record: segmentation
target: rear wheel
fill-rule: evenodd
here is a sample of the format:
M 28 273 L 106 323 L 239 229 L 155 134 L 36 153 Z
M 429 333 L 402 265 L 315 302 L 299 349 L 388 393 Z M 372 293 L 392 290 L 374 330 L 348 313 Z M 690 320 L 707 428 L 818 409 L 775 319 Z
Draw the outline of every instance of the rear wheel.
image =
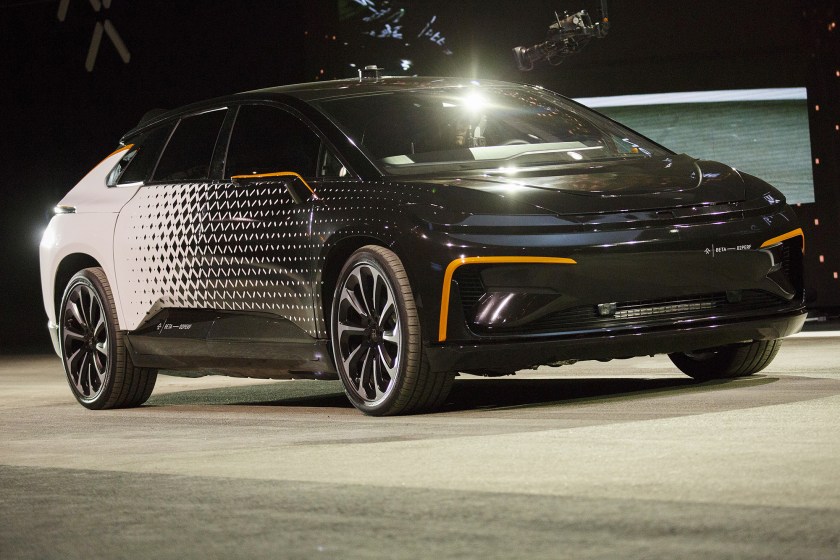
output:
M 413 413 L 438 407 L 449 393 L 455 375 L 449 372 L 432 373 L 424 356 L 421 327 L 413 295 L 405 269 L 396 254 L 386 248 L 368 245 L 352 254 L 340 272 L 331 312 L 331 343 L 336 366 L 348 397 L 355 407 L 372 416 Z
M 763 369 L 771 363 L 781 347 L 781 338 L 776 340 L 756 341 L 690 352 L 669 354 L 670 359 L 682 372 L 695 379 L 702 380 L 732 378 L 751 375 Z
M 149 398 L 156 382 L 157 370 L 134 367 L 127 354 L 123 333 L 119 331 L 113 296 L 107 279 L 101 268 L 87 268 L 72 277 L 65 290 L 59 312 L 60 340 L 62 360 L 69 385 L 76 399 L 84 406 L 90 409 L 124 408 L 139 406 Z

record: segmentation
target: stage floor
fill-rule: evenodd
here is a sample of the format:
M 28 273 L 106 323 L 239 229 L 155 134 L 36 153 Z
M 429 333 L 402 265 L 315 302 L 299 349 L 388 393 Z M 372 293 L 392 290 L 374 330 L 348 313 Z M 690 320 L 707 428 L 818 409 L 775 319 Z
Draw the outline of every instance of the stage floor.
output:
M 750 378 L 698 384 L 677 372 L 666 357 L 583 363 L 500 379 L 459 378 L 442 413 L 408 417 L 370 418 L 359 414 L 345 399 L 338 382 L 246 380 L 214 377 L 191 379 L 162 376 L 148 404 L 138 409 L 94 412 L 82 408 L 71 396 L 56 356 L 0 356 L 0 558 L 18 558 L 427 558 L 431 557 L 544 558 L 837 558 L 840 518 L 840 332 L 811 332 L 789 339 L 770 368 Z

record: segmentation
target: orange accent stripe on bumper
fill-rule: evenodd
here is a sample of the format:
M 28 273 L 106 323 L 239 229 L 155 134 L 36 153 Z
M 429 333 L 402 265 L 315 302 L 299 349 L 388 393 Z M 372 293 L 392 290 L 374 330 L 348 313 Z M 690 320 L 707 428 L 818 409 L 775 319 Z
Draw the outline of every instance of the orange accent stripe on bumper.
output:
M 759 248 L 762 248 L 778 244 L 788 239 L 799 236 L 803 236 L 802 249 L 803 254 L 805 250 L 804 235 L 804 231 L 800 228 L 796 229 L 779 236 L 770 239 L 764 242 Z
M 442 290 L 438 341 L 443 343 L 446 339 L 451 283 L 452 277 L 456 269 L 462 265 L 475 264 L 516 264 L 520 263 L 533 264 L 578 264 L 575 260 L 568 258 L 546 257 L 508 256 L 479 257 L 464 257 L 451 261 L 445 271 Z

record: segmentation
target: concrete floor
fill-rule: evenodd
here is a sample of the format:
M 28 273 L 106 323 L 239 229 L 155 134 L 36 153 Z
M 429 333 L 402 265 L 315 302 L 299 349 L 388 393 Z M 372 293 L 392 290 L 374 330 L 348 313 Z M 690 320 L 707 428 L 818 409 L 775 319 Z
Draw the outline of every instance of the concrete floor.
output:
M 541 370 L 505 379 L 459 378 L 443 413 L 382 419 L 366 418 L 349 406 L 337 382 L 161 378 L 147 406 L 131 410 L 90 412 L 73 400 L 56 357 L 0 357 L 0 558 L 477 558 L 840 558 L 840 333 L 791 338 L 768 370 L 746 379 L 698 384 L 677 373 L 664 356 Z

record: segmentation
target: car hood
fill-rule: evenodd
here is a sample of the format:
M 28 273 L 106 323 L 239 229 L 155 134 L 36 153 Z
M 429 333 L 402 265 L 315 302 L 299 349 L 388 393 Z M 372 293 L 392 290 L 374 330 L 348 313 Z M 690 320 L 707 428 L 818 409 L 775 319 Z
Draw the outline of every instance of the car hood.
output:
M 741 175 L 731 167 L 717 162 L 697 160 L 685 155 L 673 155 L 663 159 L 653 160 L 648 158 L 605 162 L 590 162 L 551 169 L 483 171 L 481 175 L 470 174 L 438 180 L 418 179 L 419 182 L 440 186 L 435 193 L 439 195 L 448 193 L 458 210 L 470 213 L 502 212 L 515 213 L 532 213 L 536 210 L 557 215 L 572 215 L 650 210 L 741 201 L 745 199 L 745 186 Z M 490 196 L 469 196 L 468 193 L 480 192 Z

